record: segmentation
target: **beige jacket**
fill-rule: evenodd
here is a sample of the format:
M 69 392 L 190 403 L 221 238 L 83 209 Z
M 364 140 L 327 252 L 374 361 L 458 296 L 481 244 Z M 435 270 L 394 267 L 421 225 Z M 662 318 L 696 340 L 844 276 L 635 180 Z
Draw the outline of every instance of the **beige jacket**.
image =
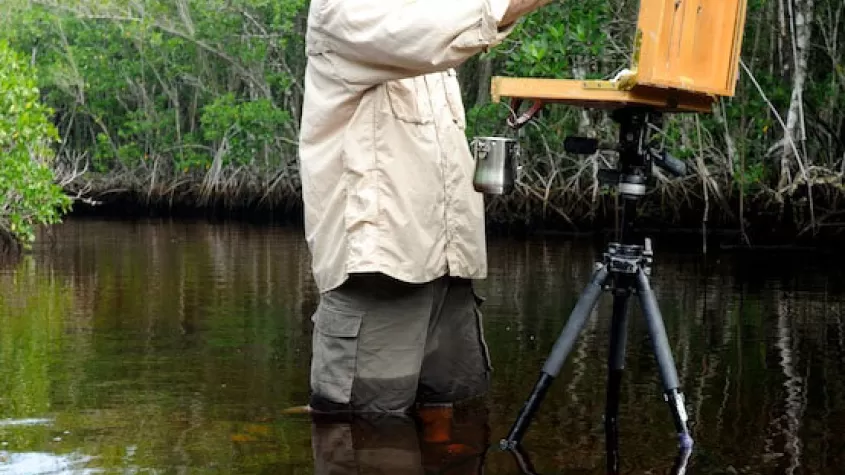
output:
M 508 0 L 311 0 L 306 39 L 308 59 L 300 140 L 300 161 L 306 238 L 312 257 L 312 270 L 321 293 L 342 284 L 350 272 L 381 272 L 407 282 L 422 283 L 446 274 L 473 279 L 486 277 L 487 271 L 483 196 L 472 188 L 474 162 L 466 138 L 464 109 L 454 68 L 472 56 L 500 42 L 513 30 L 496 27 L 508 5 Z

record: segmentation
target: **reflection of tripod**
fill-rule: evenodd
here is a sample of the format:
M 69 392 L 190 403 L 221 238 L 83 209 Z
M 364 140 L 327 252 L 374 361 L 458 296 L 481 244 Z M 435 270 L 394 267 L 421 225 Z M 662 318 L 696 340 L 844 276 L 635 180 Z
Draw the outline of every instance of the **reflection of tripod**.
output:
M 600 170 L 599 180 L 603 183 L 617 188 L 623 201 L 620 240 L 609 244 L 588 285 L 581 294 L 567 322 L 542 369 L 541 375 L 506 439 L 501 440 L 502 448 L 515 448 L 522 438 L 553 380 L 557 376 L 571 349 L 604 289 L 613 294 L 613 307 L 608 365 L 608 381 L 605 426 L 608 449 L 608 473 L 618 473 L 618 450 L 618 431 L 619 391 L 624 364 L 627 335 L 627 317 L 629 297 L 635 293 L 638 297 L 647 323 L 665 394 L 680 441 L 681 450 L 689 451 L 692 446 L 692 439 L 689 433 L 683 395 L 680 391 L 677 373 L 660 310 L 648 279 L 653 259 L 652 249 L 648 238 L 642 245 L 633 243 L 632 230 L 638 200 L 645 195 L 647 186 L 653 184 L 652 167 L 656 165 L 675 176 L 687 174 L 684 163 L 654 148 L 651 133 L 654 126 L 659 124 L 660 114 L 646 109 L 628 108 L 615 111 L 613 119 L 620 124 L 619 143 L 607 146 L 590 139 L 568 139 L 565 146 L 568 151 L 578 153 L 594 153 L 598 148 L 615 150 L 620 156 L 615 170 Z

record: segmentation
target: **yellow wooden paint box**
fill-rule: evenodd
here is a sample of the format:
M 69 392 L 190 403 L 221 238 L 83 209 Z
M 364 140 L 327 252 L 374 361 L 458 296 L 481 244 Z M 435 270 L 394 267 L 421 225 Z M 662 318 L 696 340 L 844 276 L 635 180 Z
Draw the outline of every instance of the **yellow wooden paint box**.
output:
M 709 112 L 717 96 L 733 96 L 738 78 L 739 61 L 746 18 L 747 0 L 640 0 L 637 31 L 633 46 L 633 61 L 627 73 L 618 79 L 601 81 L 568 79 L 493 77 L 491 87 L 492 100 L 497 103 L 504 97 L 547 103 L 552 102 L 595 108 L 616 108 L 628 105 L 644 105 L 666 112 Z

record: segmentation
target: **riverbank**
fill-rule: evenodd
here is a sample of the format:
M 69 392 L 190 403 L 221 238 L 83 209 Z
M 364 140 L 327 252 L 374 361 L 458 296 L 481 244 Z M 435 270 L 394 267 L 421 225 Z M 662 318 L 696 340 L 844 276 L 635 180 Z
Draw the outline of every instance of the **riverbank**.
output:
M 774 247 L 781 249 L 814 247 L 827 248 L 840 246 L 845 226 L 834 222 L 837 206 L 842 207 L 838 194 L 827 193 L 816 185 L 812 217 L 804 193 L 796 193 L 779 202 L 764 193 L 748 196 L 723 196 L 719 199 L 691 192 L 694 187 L 687 183 L 667 182 L 658 184 L 642 202 L 638 224 L 639 230 L 652 236 L 663 236 L 697 245 L 706 244 L 711 247 L 765 249 Z M 76 181 L 67 189 L 70 194 L 83 194 L 84 199 L 76 202 L 69 216 L 131 219 L 145 217 L 167 217 L 179 219 L 204 219 L 212 221 L 246 221 L 258 224 L 277 224 L 302 225 L 302 207 L 300 198 L 295 187 L 278 187 L 273 192 L 250 190 L 246 187 L 209 191 L 199 179 L 192 183 L 184 179 L 179 183 L 165 185 L 161 183 L 153 188 L 104 187 L 96 181 Z M 487 223 L 491 235 L 536 236 L 562 235 L 593 236 L 603 240 L 612 234 L 618 218 L 616 197 L 589 188 L 572 188 L 562 193 L 545 196 L 523 185 L 509 196 L 487 196 Z M 820 197 L 831 198 L 825 203 Z

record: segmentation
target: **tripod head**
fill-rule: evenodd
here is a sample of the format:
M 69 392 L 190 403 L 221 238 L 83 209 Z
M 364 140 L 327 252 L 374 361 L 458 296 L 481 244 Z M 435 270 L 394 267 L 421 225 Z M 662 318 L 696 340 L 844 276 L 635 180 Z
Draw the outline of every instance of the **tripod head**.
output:
M 684 162 L 672 156 L 660 147 L 655 132 L 659 130 L 662 123 L 662 113 L 647 108 L 630 107 L 613 110 L 612 117 L 620 126 L 618 143 L 601 142 L 594 138 L 568 137 L 564 142 L 564 150 L 571 153 L 589 155 L 599 150 L 618 152 L 619 157 L 616 168 L 599 170 L 598 178 L 601 184 L 617 188 L 624 200 L 637 200 L 646 194 L 647 188 L 654 185 L 653 167 L 657 166 L 674 177 L 681 177 L 687 175 L 687 168 Z

